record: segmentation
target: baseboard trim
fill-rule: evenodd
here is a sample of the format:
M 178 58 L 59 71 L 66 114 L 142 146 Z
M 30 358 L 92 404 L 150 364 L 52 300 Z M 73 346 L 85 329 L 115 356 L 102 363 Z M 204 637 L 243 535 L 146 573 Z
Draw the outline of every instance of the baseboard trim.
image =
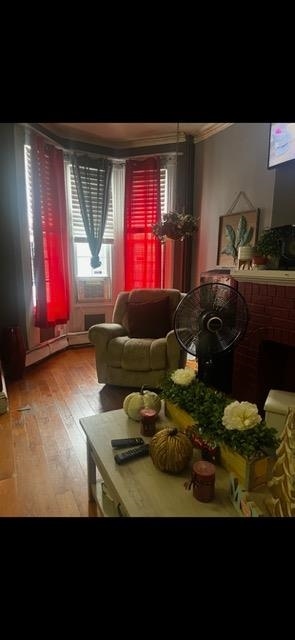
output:
M 88 337 L 88 331 L 83 331 L 85 332 L 68 333 L 67 336 L 69 346 L 74 345 L 76 345 L 91 344 Z
M 25 366 L 28 367 L 39 362 L 44 359 L 47 358 L 55 353 L 66 349 L 72 346 L 76 346 L 90 344 L 88 336 L 88 331 L 84 332 L 70 333 L 52 339 L 45 342 L 32 349 L 26 353 L 26 361 Z

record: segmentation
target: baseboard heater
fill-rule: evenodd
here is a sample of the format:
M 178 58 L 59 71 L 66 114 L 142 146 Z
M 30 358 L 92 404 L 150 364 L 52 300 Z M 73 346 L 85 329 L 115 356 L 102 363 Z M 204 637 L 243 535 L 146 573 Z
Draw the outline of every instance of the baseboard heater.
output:
M 71 346 L 76 346 L 86 344 L 90 344 L 88 337 L 88 331 L 83 332 L 69 333 L 65 335 L 57 337 L 40 344 L 29 351 L 27 351 L 26 358 L 26 367 L 27 367 L 40 361 L 59 351 L 63 350 Z

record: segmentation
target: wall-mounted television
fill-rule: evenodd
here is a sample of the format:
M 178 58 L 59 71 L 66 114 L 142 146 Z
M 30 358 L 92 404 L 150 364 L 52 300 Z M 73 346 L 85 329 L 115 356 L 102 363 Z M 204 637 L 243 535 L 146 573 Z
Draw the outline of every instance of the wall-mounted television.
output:
M 268 163 L 268 168 L 276 167 L 290 161 L 295 160 L 295 123 L 271 123 L 270 128 Z

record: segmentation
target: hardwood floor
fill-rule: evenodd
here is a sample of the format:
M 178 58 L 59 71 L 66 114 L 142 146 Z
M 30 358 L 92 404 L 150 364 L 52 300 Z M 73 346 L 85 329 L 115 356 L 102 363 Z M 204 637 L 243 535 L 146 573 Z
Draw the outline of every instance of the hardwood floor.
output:
M 88 507 L 86 452 L 86 439 L 79 422 L 79 418 L 110 410 L 122 408 L 123 398 L 132 390 L 98 384 L 97 379 L 94 348 L 89 346 L 60 352 L 45 361 L 26 370 L 23 379 L 12 382 L 6 382 L 9 402 L 9 411 L 0 416 L 0 516 L 89 516 L 98 515 L 94 506 Z

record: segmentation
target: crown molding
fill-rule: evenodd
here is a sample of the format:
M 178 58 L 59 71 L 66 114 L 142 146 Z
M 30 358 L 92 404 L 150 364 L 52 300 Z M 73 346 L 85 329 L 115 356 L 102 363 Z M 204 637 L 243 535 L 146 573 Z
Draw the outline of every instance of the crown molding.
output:
M 60 138 L 85 143 L 101 146 L 107 149 L 134 149 L 149 146 L 155 146 L 181 143 L 186 141 L 187 135 L 179 130 L 178 139 L 176 131 L 172 134 L 147 138 L 138 138 L 133 140 L 119 141 L 109 140 L 103 139 L 98 136 L 94 136 L 87 131 L 84 135 L 72 129 L 65 130 L 57 123 L 39 123 L 45 131 L 52 133 Z M 193 142 L 197 143 L 222 131 L 235 123 L 206 123 L 201 128 L 200 132 L 193 137 Z
M 198 135 L 194 136 L 194 143 L 197 143 L 202 141 L 218 133 L 231 126 L 236 123 L 210 123 L 208 127 L 207 125 Z
M 172 134 L 163 136 L 139 138 L 134 140 L 118 141 L 102 139 L 98 136 L 94 136 L 86 131 L 84 135 L 80 132 L 76 132 L 72 129 L 66 130 L 58 125 L 50 123 L 40 123 L 44 129 L 58 136 L 68 140 L 74 140 L 78 142 L 90 143 L 112 149 L 124 149 L 151 146 L 156 146 L 170 144 L 177 144 L 177 136 L 176 132 Z M 181 143 L 186 141 L 186 134 L 179 132 L 178 138 L 178 142 Z
M 119 143 L 119 142 L 114 143 L 114 146 L 120 148 L 126 148 L 124 147 L 132 148 L 146 146 L 151 146 L 155 145 L 177 143 L 177 138 L 175 134 L 174 134 L 164 136 L 155 138 L 151 138 L 137 139 L 132 141 Z M 211 123 L 208 125 L 204 125 L 204 129 L 203 129 L 193 138 L 193 142 L 197 143 L 218 133 L 231 126 L 236 123 Z M 188 136 L 184 133 L 179 132 L 179 137 L 178 142 L 185 142 L 187 137 Z
M 170 144 L 176 144 L 177 142 L 181 143 L 186 141 L 186 135 L 183 133 L 179 133 L 178 140 L 176 134 L 172 134 L 170 135 L 139 139 L 131 140 L 124 142 L 116 142 L 113 146 L 117 148 L 133 148 L 151 146 L 156 146 Z

